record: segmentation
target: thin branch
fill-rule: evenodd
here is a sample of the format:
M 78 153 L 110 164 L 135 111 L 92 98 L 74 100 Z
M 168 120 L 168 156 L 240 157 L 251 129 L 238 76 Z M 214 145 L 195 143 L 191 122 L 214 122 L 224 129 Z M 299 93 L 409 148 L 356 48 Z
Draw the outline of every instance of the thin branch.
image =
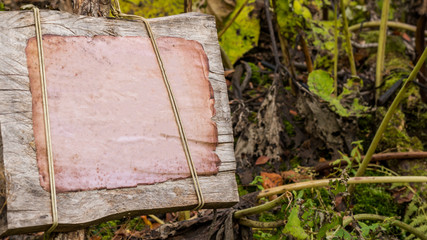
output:
M 387 221 L 393 225 L 401 228 L 413 234 L 417 237 L 423 240 L 427 240 L 427 236 L 422 232 L 407 224 L 401 221 L 388 217 L 372 214 L 358 214 L 351 217 L 349 217 L 343 220 L 343 227 L 351 223 L 353 219 L 357 220 L 358 221 L 362 220 L 379 221 Z
M 395 152 L 393 153 L 374 154 L 369 162 L 382 161 L 396 159 L 418 159 L 427 158 L 427 152 Z M 314 171 L 319 172 L 333 167 L 335 166 L 331 164 L 336 160 L 331 160 L 333 161 L 321 162 L 319 163 L 315 166 L 313 168 Z M 347 166 L 348 162 L 344 160 L 340 160 L 342 161 L 337 165 L 343 166 Z M 354 161 L 354 158 L 351 158 L 351 161 Z M 364 159 L 365 155 L 360 158 Z
M 285 185 L 267 189 L 262 191 L 258 194 L 257 198 L 261 198 L 283 193 L 287 191 L 299 190 L 309 188 L 315 188 L 328 186 L 329 182 L 339 180 L 339 178 L 335 178 L 333 179 L 329 179 L 315 180 L 290 184 Z M 380 177 L 353 177 L 348 179 L 348 184 L 356 184 L 379 183 L 395 183 L 416 182 L 427 182 L 427 176 L 392 176 L 394 177 L 386 176 L 382 176 Z
M 278 52 L 274 31 L 272 19 L 270 11 L 270 5 L 269 7 L 270 0 L 265 0 L 264 2 L 264 6 L 265 10 L 266 18 L 269 30 L 270 37 L 272 45 L 272 49 L 275 61 L 275 68 L 276 66 L 275 72 L 277 71 L 279 66 L 280 66 L 280 62 Z
M 380 21 L 370 21 L 372 22 L 367 22 L 353 25 L 349 27 L 349 31 L 351 32 L 355 31 L 360 30 L 363 28 L 367 28 L 378 27 L 380 26 Z M 403 23 L 392 21 L 387 21 L 387 26 L 391 28 L 397 28 L 409 31 L 415 32 L 416 30 L 416 26 L 411 25 Z M 425 31 L 425 35 L 427 35 L 427 31 Z
M 304 33 L 302 30 L 299 30 L 300 40 L 300 44 L 302 45 L 302 49 L 304 54 L 307 67 L 308 72 L 311 73 L 313 70 L 313 66 L 310 53 L 306 42 L 305 40 Z

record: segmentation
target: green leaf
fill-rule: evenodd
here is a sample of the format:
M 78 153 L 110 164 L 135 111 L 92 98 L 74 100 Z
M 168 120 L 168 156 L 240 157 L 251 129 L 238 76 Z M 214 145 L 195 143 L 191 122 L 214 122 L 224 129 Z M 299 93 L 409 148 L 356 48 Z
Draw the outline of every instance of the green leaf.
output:
M 242 10 L 238 16 L 229 28 L 220 39 L 220 44 L 226 53 L 232 63 L 233 63 L 245 54 L 249 50 L 256 46 L 258 42 L 260 30 L 259 19 L 255 14 L 250 14 L 253 12 L 255 4 L 254 5 L 255 0 L 250 0 L 246 6 Z M 235 16 L 245 0 L 237 0 L 235 9 L 224 24 L 225 25 Z
M 294 0 L 293 5 L 294 12 L 299 15 L 301 15 L 303 11 L 302 8 L 302 6 L 299 0 Z
M 344 229 L 342 228 L 340 228 L 335 234 L 336 237 L 342 238 L 347 240 L 352 239 L 352 237 L 350 233 Z
M 330 74 L 325 71 L 321 70 L 315 70 L 309 74 L 308 80 L 308 84 L 311 91 L 317 95 L 325 99 L 330 99 L 330 95 L 333 93 L 334 89 L 333 85 L 334 81 L 331 77 Z
M 298 216 L 300 206 L 295 206 L 291 211 L 290 216 L 289 214 L 287 225 L 286 223 L 285 227 L 282 232 L 285 234 L 289 234 L 293 236 L 298 239 L 307 239 L 309 236 L 304 230 L 301 226 L 301 222 Z

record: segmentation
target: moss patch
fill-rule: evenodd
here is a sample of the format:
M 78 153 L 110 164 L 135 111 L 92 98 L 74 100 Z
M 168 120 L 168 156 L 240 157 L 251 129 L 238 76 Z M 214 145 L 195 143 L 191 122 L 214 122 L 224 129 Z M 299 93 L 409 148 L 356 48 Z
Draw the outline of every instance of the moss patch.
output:
M 408 135 L 405 129 L 405 116 L 400 109 L 397 109 L 386 128 L 386 129 L 378 146 L 377 152 L 388 150 L 396 150 L 400 152 L 410 151 L 423 150 L 423 146 L 420 140 L 416 137 L 412 137 Z M 377 116 L 382 120 L 385 115 L 386 111 L 384 107 L 379 107 L 377 112 Z

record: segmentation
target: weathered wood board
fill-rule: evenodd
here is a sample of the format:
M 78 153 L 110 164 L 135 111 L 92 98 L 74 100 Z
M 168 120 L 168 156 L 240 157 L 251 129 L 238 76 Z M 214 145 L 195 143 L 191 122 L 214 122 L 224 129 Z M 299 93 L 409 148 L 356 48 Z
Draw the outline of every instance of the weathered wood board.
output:
M 53 128 L 62 130 L 52 134 L 55 166 L 58 173 L 59 185 L 57 197 L 59 220 L 57 231 L 73 230 L 98 222 L 130 215 L 155 213 L 191 209 L 197 205 L 197 199 L 183 153 L 179 151 L 180 147 L 175 123 L 169 109 L 162 109 L 169 101 L 145 81 L 142 88 L 131 84 L 146 78 L 141 72 L 152 72 L 156 64 L 144 25 L 140 22 L 79 16 L 55 11 L 41 11 L 41 21 L 44 43 L 49 101 L 52 107 Z M 40 105 L 37 100 L 38 77 L 36 58 L 34 17 L 32 11 L 0 12 L 0 164 L 2 168 L 1 181 L 3 189 L 0 204 L 5 203 L 0 216 L 0 236 L 47 230 L 52 222 L 50 195 L 47 184 L 43 178 L 47 172 L 43 150 L 44 134 L 40 121 Z M 166 71 L 178 59 L 182 59 L 182 68 L 176 66 L 170 80 L 183 116 L 183 122 L 190 140 L 190 149 L 195 157 L 195 164 L 202 174 L 199 178 L 205 201 L 205 208 L 217 208 L 233 206 L 238 200 L 234 171 L 235 164 L 230 113 L 214 18 L 210 16 L 196 13 L 189 13 L 180 15 L 150 20 L 153 31 L 159 42 L 161 54 L 166 55 L 165 62 Z M 191 110 L 192 99 L 209 95 L 208 85 L 193 88 L 189 83 L 181 82 L 195 77 L 208 79 L 213 91 L 213 98 L 195 104 L 204 110 L 196 117 Z M 93 124 L 88 116 L 98 115 L 110 115 L 111 121 L 118 121 L 117 115 L 122 117 L 117 129 L 103 129 L 103 122 L 86 131 L 78 128 L 81 121 Z M 89 132 L 100 137 L 95 142 L 112 137 L 114 141 L 101 143 L 85 150 L 79 160 L 66 145 L 83 150 L 91 141 L 76 141 Z M 95 71 L 83 60 L 78 63 L 78 52 L 101 58 L 100 65 L 94 65 Z M 102 91 L 91 92 L 90 84 L 94 84 L 98 74 L 108 82 L 115 81 L 117 85 L 102 84 Z M 160 164 L 168 177 L 144 177 L 142 173 L 153 174 L 153 169 Z M 132 101 L 114 101 L 120 94 L 133 90 Z M 112 107 L 112 111 L 86 112 L 84 107 L 99 108 L 106 104 Z M 83 51 L 81 47 L 97 43 L 107 42 L 104 49 L 100 48 L 97 55 L 94 47 Z M 156 148 L 161 149 L 153 159 L 144 158 L 144 152 Z M 127 108 L 132 114 L 130 119 L 149 118 L 151 122 L 126 121 Z M 95 100 L 85 102 L 86 98 L 76 99 L 76 92 L 84 96 L 92 93 Z M 81 69 L 85 67 L 93 73 L 86 76 L 84 71 L 74 73 L 71 69 Z M 150 147 L 146 144 L 160 135 L 170 142 L 163 143 L 161 137 L 153 140 L 157 143 Z M 120 157 L 133 160 L 125 164 L 113 162 Z M 73 132 L 65 127 L 72 125 L 81 135 L 71 136 Z M 77 175 L 61 175 L 65 169 L 72 169 Z M 60 79 L 75 79 L 64 85 L 56 84 Z M 167 130 L 154 130 L 155 122 L 161 124 Z M 84 168 L 78 167 L 83 163 L 91 161 L 95 158 L 100 158 Z M 54 99 L 75 99 L 75 107 L 70 100 L 65 103 Z M 174 50 L 174 44 L 184 46 L 180 52 Z M 141 55 L 146 59 L 153 56 L 153 62 L 141 61 Z M 57 151 L 62 147 L 69 153 L 60 155 Z M 158 72 L 152 74 L 153 80 L 160 81 Z M 135 133 L 141 129 L 150 129 L 154 129 L 149 135 L 146 131 Z M 69 74 L 84 74 L 84 78 L 73 77 Z M 194 71 L 190 69 L 193 60 L 195 65 L 200 64 Z M 208 127 L 201 129 L 197 127 L 200 121 Z M 125 131 L 124 135 L 114 135 L 113 131 Z M 198 145 L 203 145 L 215 152 L 204 150 Z M 104 160 L 96 153 L 104 151 Z M 118 46 L 134 46 L 134 52 L 125 47 Z M 144 92 L 150 90 L 154 93 L 142 96 Z M 112 75 L 105 75 L 105 70 L 109 70 Z M 146 104 L 152 107 L 141 110 Z M 127 176 L 124 181 L 119 175 Z M 163 161 L 165 156 L 173 156 Z M 147 161 L 158 163 L 149 165 Z M 63 91 L 64 87 L 73 90 Z M 130 76 L 136 78 L 127 81 Z M 111 102 L 102 102 L 104 98 Z M 76 112 L 69 109 L 81 109 Z M 161 118 L 154 117 L 163 114 Z M 121 172 L 116 174 L 118 168 Z

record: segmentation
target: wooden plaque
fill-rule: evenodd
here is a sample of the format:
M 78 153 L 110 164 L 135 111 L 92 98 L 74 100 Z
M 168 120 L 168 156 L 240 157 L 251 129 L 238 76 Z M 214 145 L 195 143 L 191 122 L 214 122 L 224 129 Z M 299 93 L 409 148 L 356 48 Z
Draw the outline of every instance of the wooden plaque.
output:
M 54 11 L 41 11 L 41 21 L 45 58 L 49 111 L 51 126 L 59 222 L 58 231 L 74 230 L 98 222 L 130 215 L 148 214 L 191 209 L 197 205 L 197 199 L 166 90 L 145 26 L 140 22 L 80 16 Z M 0 12 L 0 117 L 0 156 L 2 192 L 0 202 L 3 206 L 0 218 L 0 236 L 46 230 L 52 225 L 51 206 L 38 60 L 33 13 L 26 11 L 14 12 Z M 238 201 L 237 187 L 234 174 L 235 164 L 230 113 L 214 18 L 205 14 L 190 13 L 150 20 L 180 112 L 206 203 L 205 208 L 230 207 Z

